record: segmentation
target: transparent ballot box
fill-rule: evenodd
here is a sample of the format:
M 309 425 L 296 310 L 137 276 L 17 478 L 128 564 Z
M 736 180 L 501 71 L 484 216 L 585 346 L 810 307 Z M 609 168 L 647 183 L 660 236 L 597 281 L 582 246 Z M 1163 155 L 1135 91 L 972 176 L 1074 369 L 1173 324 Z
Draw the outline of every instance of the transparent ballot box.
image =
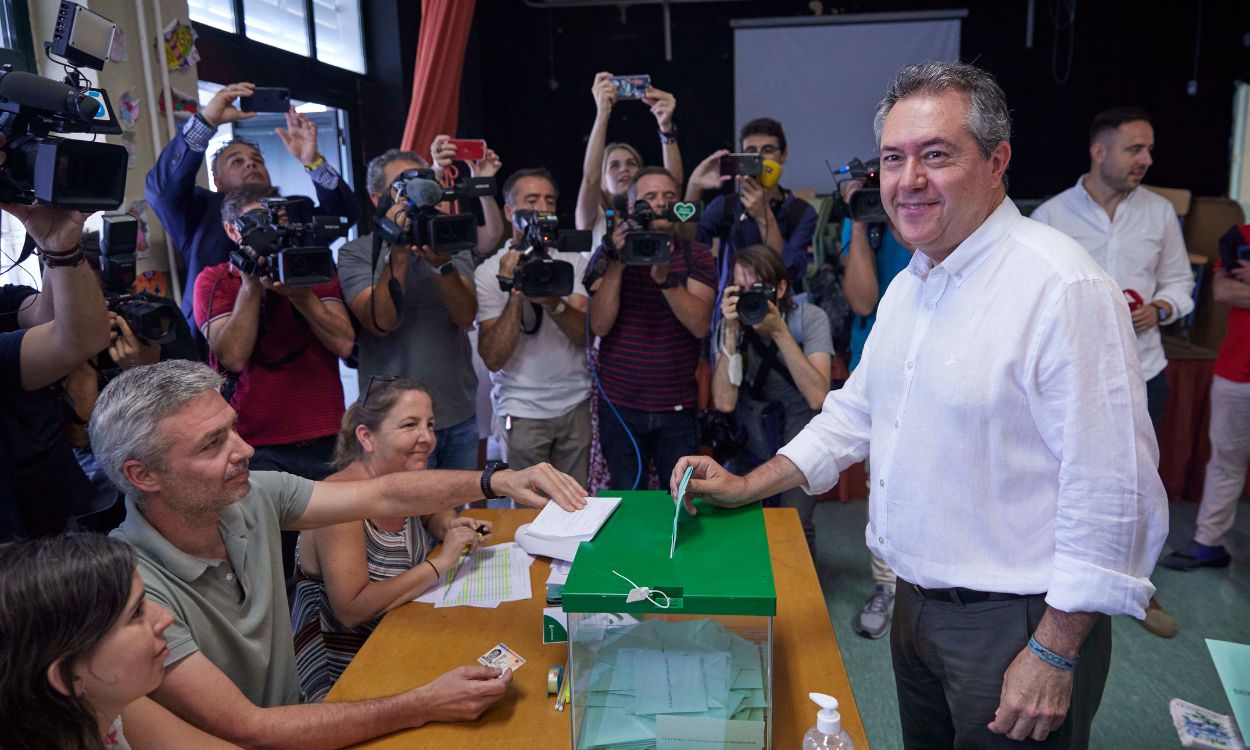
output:
M 674 506 L 669 494 L 657 492 L 622 493 L 624 500 L 593 541 L 581 543 L 563 592 L 563 608 L 568 617 L 571 741 L 574 749 L 682 747 L 696 739 L 698 748 L 747 750 L 772 747 L 773 701 L 773 618 L 776 612 L 776 594 L 760 505 L 725 510 L 700 503 L 694 518 L 682 511 L 673 546 Z

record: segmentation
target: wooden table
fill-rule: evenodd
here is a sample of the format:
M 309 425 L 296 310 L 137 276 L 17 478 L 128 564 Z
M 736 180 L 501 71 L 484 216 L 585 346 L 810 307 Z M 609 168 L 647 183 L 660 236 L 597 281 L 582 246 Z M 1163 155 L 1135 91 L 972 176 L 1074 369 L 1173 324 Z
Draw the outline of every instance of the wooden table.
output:
M 498 641 L 503 641 L 528 660 L 515 675 L 511 692 L 474 723 L 436 723 L 360 745 L 369 748 L 527 748 L 545 750 L 570 745 L 569 712 L 557 712 L 546 692 L 547 667 L 566 663 L 567 644 L 541 644 L 542 608 L 550 561 L 537 557 L 531 569 L 532 599 L 505 603 L 494 609 L 466 607 L 439 608 L 413 602 L 390 612 L 384 619 L 330 693 L 326 701 L 350 701 L 397 693 L 426 683 L 452 668 L 471 664 Z M 838 697 L 844 726 L 860 749 L 869 747 L 797 513 L 792 509 L 765 509 L 764 514 L 777 593 L 777 615 L 774 621 L 774 720 L 773 747 L 783 750 L 800 747 L 803 733 L 814 724 L 816 708 L 806 695 L 814 690 Z M 517 527 L 534 519 L 536 510 L 471 510 L 467 515 L 493 521 L 495 543 L 511 540 Z

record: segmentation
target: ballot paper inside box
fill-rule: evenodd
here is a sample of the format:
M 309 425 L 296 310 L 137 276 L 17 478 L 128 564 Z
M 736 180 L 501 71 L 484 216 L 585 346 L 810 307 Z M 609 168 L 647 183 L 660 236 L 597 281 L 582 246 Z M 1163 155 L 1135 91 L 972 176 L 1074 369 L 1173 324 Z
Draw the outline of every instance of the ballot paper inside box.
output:
M 657 493 L 624 493 L 622 504 L 593 541 L 580 545 L 563 593 L 563 607 L 568 620 L 571 742 L 577 750 L 604 748 L 683 748 L 696 739 L 701 750 L 770 748 L 772 744 L 773 698 L 773 618 L 776 612 L 776 595 L 762 513 L 759 506 L 723 510 L 700 504 L 698 516 L 682 518 L 674 558 L 669 559 L 673 505 L 668 495 Z

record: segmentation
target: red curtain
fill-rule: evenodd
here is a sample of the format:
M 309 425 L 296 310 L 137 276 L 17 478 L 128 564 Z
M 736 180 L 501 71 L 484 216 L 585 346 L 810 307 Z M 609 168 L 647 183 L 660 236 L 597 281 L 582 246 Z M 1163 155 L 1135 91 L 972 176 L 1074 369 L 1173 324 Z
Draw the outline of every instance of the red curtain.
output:
M 422 12 L 411 100 L 402 142 L 403 148 L 426 154 L 435 135 L 444 134 L 455 135 L 457 126 L 460 85 L 467 40 L 473 17 L 475 0 L 422 0 Z

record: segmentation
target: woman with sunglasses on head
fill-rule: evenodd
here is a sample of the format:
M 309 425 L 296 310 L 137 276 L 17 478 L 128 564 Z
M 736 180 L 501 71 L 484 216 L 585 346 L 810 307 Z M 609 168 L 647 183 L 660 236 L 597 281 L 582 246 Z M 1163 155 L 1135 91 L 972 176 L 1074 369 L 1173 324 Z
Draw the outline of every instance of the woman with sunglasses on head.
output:
M 71 534 L 0 544 L 0 726 L 0 746 L 17 750 L 52 748 L 82 750 L 186 747 L 205 748 L 236 748 L 189 725 L 147 697 L 165 677 L 164 660 L 169 654 L 162 634 L 172 621 L 170 613 L 147 600 L 128 545 L 97 534 Z
M 625 143 L 612 143 L 605 146 L 608 122 L 617 99 L 618 88 L 611 73 L 601 72 L 595 76 L 592 93 L 596 106 L 596 117 L 587 144 L 583 167 L 583 179 L 579 189 L 575 217 L 577 230 L 592 230 L 592 246 L 599 246 L 606 229 L 605 210 L 612 208 L 612 197 L 626 195 L 633 176 L 645 165 L 637 148 Z M 672 121 L 676 101 L 672 94 L 648 85 L 639 101 L 649 108 L 656 120 L 663 153 L 663 163 L 680 187 L 683 177 L 682 161 L 677 143 L 677 133 Z
M 374 518 L 301 532 L 297 555 L 296 589 L 293 610 L 297 670 L 306 702 L 322 700 L 385 613 L 411 600 L 434 585 L 456 563 L 462 552 L 490 538 L 490 522 L 459 517 L 451 510 L 422 517 Z M 325 481 L 356 481 L 404 471 L 423 470 L 436 445 L 432 396 L 418 381 L 375 375 L 361 399 L 348 409 L 343 419 L 333 465 L 338 470 Z M 431 556 L 432 536 L 444 542 L 438 554 Z

